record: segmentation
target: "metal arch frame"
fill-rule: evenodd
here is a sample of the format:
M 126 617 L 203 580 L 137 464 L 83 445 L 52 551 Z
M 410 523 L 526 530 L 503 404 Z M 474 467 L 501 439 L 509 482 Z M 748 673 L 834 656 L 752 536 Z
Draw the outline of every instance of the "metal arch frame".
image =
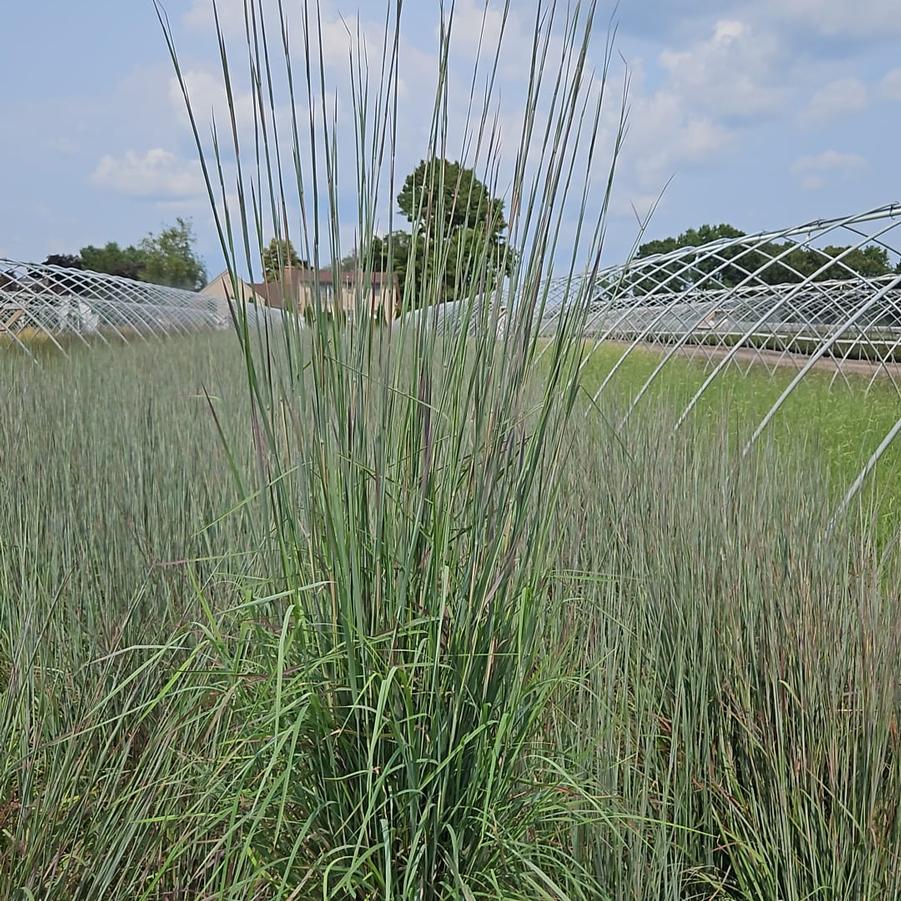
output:
M 855 270 L 851 254 L 870 245 L 890 252 L 892 265 L 901 254 L 901 231 L 901 204 L 893 203 L 855 214 L 724 240 L 632 260 L 625 265 L 607 267 L 592 275 L 548 279 L 540 289 L 545 300 L 539 310 L 517 296 L 510 299 L 510 309 L 522 302 L 534 310 L 541 334 L 547 335 L 575 298 L 592 298 L 583 331 L 592 352 L 611 340 L 626 344 L 593 396 L 596 401 L 628 358 L 641 345 L 663 346 L 662 356 L 630 402 L 620 423 L 622 427 L 676 355 L 690 347 L 705 353 L 709 370 L 677 418 L 675 428 L 681 428 L 715 380 L 739 359 L 740 352 L 753 353 L 747 369 L 762 363 L 771 374 L 790 364 L 797 371 L 754 429 L 742 452 L 747 455 L 799 385 L 827 355 L 833 370 L 828 385 L 840 379 L 849 387 L 862 359 L 872 366 L 863 390 L 868 393 L 880 378 L 901 398 L 901 272 L 869 277 Z M 485 328 L 480 303 L 447 304 L 433 312 L 435 328 Z M 883 439 L 849 489 L 836 516 L 847 509 L 883 455 L 901 433 L 901 419 Z M 789 257 L 798 248 L 812 254 L 814 270 L 805 276 Z M 845 248 L 834 256 L 824 253 L 825 241 Z
M 605 268 L 591 274 L 551 278 L 530 286 L 541 302 L 495 293 L 408 315 L 406 322 L 432 317 L 435 329 L 506 329 L 507 313 L 523 302 L 534 312 L 539 333 L 545 334 L 572 309 L 571 297 L 591 300 L 584 330 L 593 352 L 609 340 L 628 342 L 593 397 L 596 401 L 631 354 L 641 345 L 665 346 L 662 356 L 631 401 L 619 425 L 627 420 L 676 355 L 690 346 L 704 351 L 710 369 L 676 420 L 679 429 L 720 374 L 744 351 L 754 355 L 747 368 L 761 362 L 771 374 L 789 362 L 798 369 L 752 433 L 742 452 L 747 455 L 801 382 L 827 354 L 833 367 L 830 386 L 840 378 L 850 385 L 850 363 L 858 355 L 873 363 L 864 391 L 870 391 L 879 377 L 886 377 L 901 399 L 901 273 L 868 278 L 848 263 L 852 252 L 871 245 L 901 256 L 901 241 L 889 242 L 888 235 L 901 232 L 901 204 L 891 204 L 857 214 L 683 248 Z M 61 337 L 70 335 L 87 345 L 91 336 L 109 344 L 109 338 L 130 341 L 232 327 L 232 317 L 211 297 L 96 273 L 0 259 L 0 312 L 16 310 L 16 329 L 10 330 L 0 318 L 0 333 L 28 355 L 32 353 L 20 333 L 30 327 L 65 354 Z M 845 510 L 901 430 L 901 419 L 878 446 L 842 502 Z M 820 254 L 817 268 L 805 277 L 787 259 L 798 248 Z M 825 253 L 816 243 L 843 235 L 845 249 L 834 257 Z M 246 307 L 256 326 L 276 312 Z M 767 272 L 784 273 L 790 281 L 767 280 Z M 776 241 L 786 244 L 773 255 L 767 247 Z M 822 279 L 832 270 L 848 277 Z M 769 348 L 780 351 L 774 360 Z
M 811 275 L 807 281 L 791 286 L 784 296 L 780 297 L 776 304 L 755 321 L 751 328 L 745 332 L 726 354 L 720 362 L 708 376 L 684 410 L 676 424 L 676 428 L 680 427 L 690 414 L 708 387 L 744 345 L 761 329 L 765 322 L 778 312 L 785 304 L 789 302 L 806 287 L 808 283 L 827 270 L 831 264 L 827 263 Z M 775 257 L 774 261 L 791 252 L 793 248 L 785 250 L 784 254 Z M 845 254 L 849 253 L 855 248 L 851 248 Z M 829 229 L 826 234 L 835 229 Z M 799 246 L 806 246 L 809 242 Z
M 664 357 L 640 389 L 624 418 L 624 423 L 660 372 L 673 356 L 687 344 L 693 335 L 687 331 Z M 761 277 L 762 272 L 774 262 L 787 266 L 782 260 L 795 248 L 790 248 L 775 257 L 768 257 L 769 261 L 748 274 L 744 280 L 737 287 L 742 287 L 745 281 L 759 280 L 761 289 L 772 291 L 773 287 L 764 282 Z M 753 335 L 772 313 L 781 305 L 781 301 L 776 306 L 765 312 L 744 336 L 745 340 Z M 770 240 L 764 238 L 748 248 L 748 252 L 765 253 L 762 249 Z M 722 334 L 718 338 L 715 348 L 717 350 L 726 346 L 727 334 Z M 741 344 L 733 345 L 734 349 L 727 348 L 727 362 L 731 361 Z M 792 267 L 786 267 L 796 274 L 801 275 Z M 757 359 L 764 359 L 757 351 Z M 756 352 L 756 345 L 751 345 Z M 698 320 L 698 325 L 704 320 Z M 778 366 L 778 360 L 773 369 Z
M 743 457 L 748 454 L 759 437 L 781 408 L 800 382 L 814 366 L 831 348 L 841 335 L 878 301 L 887 295 L 888 291 L 897 287 L 901 286 L 901 273 L 899 275 L 867 301 L 843 324 L 809 356 L 808 360 L 785 389 L 754 431 L 743 451 Z
M 86 345 L 92 337 L 108 344 L 110 338 L 127 342 L 229 327 L 230 319 L 220 311 L 216 300 L 195 292 L 164 287 L 89 271 L 34 264 L 0 258 L 0 311 L 18 311 L 24 315 L 16 317 L 15 329 L 6 328 L 0 320 L 0 336 L 8 337 L 17 348 L 31 354 L 27 341 L 22 340 L 23 330 L 31 330 L 66 354 L 61 338 L 72 336 Z
M 685 305 L 685 299 L 674 293 L 668 306 L 663 306 L 658 314 L 633 341 L 612 369 L 593 397 L 595 402 L 599 399 L 600 395 L 619 367 L 637 346 L 647 342 L 648 337 L 652 335 L 653 327 L 677 304 Z M 706 307 L 701 308 L 700 315 L 691 331 L 685 331 L 683 335 L 665 356 L 659 368 L 663 367 L 677 351 L 681 349 L 696 332 L 704 320 L 720 305 L 714 302 L 714 309 L 710 310 Z M 732 260 L 723 257 L 718 253 L 719 247 L 713 247 L 709 253 L 702 258 L 702 262 L 711 259 L 719 259 L 721 263 L 712 273 L 703 273 L 701 278 L 692 284 L 692 289 L 712 278 L 732 264 Z M 632 403 L 621 423 L 622 426 L 655 378 L 657 373 L 656 368 Z M 695 255 L 690 255 L 690 264 L 684 265 L 677 273 L 673 273 L 672 277 L 680 276 L 696 263 Z M 720 336 L 715 349 L 719 349 L 725 340 L 725 336 Z M 721 285 L 714 290 L 718 292 L 728 292 L 728 288 Z M 757 251 L 759 244 L 744 251 L 746 253 Z M 757 271 L 748 275 L 745 281 L 757 276 Z

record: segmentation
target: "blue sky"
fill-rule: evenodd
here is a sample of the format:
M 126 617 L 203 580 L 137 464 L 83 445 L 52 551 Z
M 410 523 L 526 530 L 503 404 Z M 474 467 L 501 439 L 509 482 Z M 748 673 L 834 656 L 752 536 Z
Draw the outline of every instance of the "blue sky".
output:
M 901 143 L 901 20 L 896 0 L 620 0 L 617 49 L 631 69 L 630 124 L 609 224 L 608 262 L 626 253 L 638 229 L 632 207 L 643 212 L 672 178 L 647 232 L 653 238 L 707 222 L 728 221 L 746 230 L 773 228 L 901 200 L 897 146 Z M 210 273 L 223 268 L 192 144 L 151 0 L 46 0 L 40 3 L 9 0 L 4 9 L 4 49 L 0 61 L 4 125 L 0 151 L 0 256 L 31 260 L 109 240 L 130 243 L 180 216 L 192 217 Z M 435 0 L 408 0 L 403 37 L 403 83 L 399 174 L 421 157 L 436 49 Z M 169 0 L 166 4 L 198 104 L 216 109 L 220 87 L 208 0 Z M 505 59 L 501 114 L 516 117 L 516 84 L 524 76 L 523 46 L 535 0 L 513 0 L 509 52 Z M 346 66 L 341 17 L 361 16 L 366 31 L 376 34 L 385 0 L 322 0 L 323 15 L 337 66 Z M 483 0 L 458 0 L 459 40 L 477 32 Z M 227 27 L 238 20 L 242 0 L 221 0 Z M 605 35 L 600 33 L 593 52 L 599 64 Z M 600 4 L 605 19 L 614 7 Z M 284 0 L 290 11 L 300 0 Z

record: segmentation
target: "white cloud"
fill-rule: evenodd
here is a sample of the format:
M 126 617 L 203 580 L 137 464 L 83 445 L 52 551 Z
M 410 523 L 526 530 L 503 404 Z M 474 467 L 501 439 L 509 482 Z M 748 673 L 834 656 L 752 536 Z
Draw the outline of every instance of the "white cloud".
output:
M 628 135 L 625 146 L 623 173 L 624 184 L 622 213 L 630 210 L 629 198 L 637 198 L 639 207 L 646 210 L 670 176 L 708 164 L 735 146 L 745 125 L 781 114 L 786 104 L 785 65 L 789 62 L 778 40 L 737 19 L 720 19 L 713 24 L 705 38 L 682 47 L 665 49 L 658 57 L 665 80 L 652 91 L 647 88 L 644 68 L 639 64 L 633 71 Z
M 628 128 L 622 160 L 621 177 L 628 187 L 624 194 L 647 197 L 660 191 L 668 179 L 679 171 L 704 164 L 727 149 L 734 137 L 734 129 L 723 124 L 688 86 L 695 74 L 686 74 L 674 80 L 672 76 L 656 89 L 649 90 L 644 66 L 640 61 L 632 68 L 630 86 Z M 669 65 L 674 67 L 680 54 L 668 52 Z
M 901 67 L 891 70 L 885 75 L 880 84 L 882 94 L 885 98 L 890 100 L 901 101 Z
M 702 41 L 662 52 L 660 60 L 665 82 L 649 91 L 639 74 L 632 82 L 630 129 L 623 158 L 624 174 L 643 201 L 658 190 L 674 172 L 706 163 L 733 143 L 736 124 L 771 112 L 781 106 L 784 88 L 774 73 L 781 50 L 777 42 L 742 22 L 728 19 L 717 22 Z M 483 0 L 458 0 L 455 10 L 451 60 L 453 75 L 450 82 L 451 138 L 461 137 L 470 99 L 473 58 L 484 28 L 480 81 L 487 75 L 489 59 L 503 27 L 504 35 L 499 74 L 500 84 L 490 106 L 498 114 L 500 144 L 510 157 L 515 153 L 525 111 L 523 101 L 531 63 L 532 2 L 514 3 L 504 25 L 501 4 L 490 2 L 486 13 Z M 398 164 L 402 167 L 425 151 L 438 64 L 432 45 L 438 31 L 421 27 L 417 33 L 406 31 L 401 46 Z M 195 65 L 186 75 L 192 105 L 203 122 L 212 111 L 221 129 L 229 120 L 220 76 Z M 350 36 L 333 0 L 323 0 L 322 13 L 325 57 L 332 76 L 347 70 Z M 600 160 L 607 160 L 615 132 L 618 85 L 612 85 L 600 140 Z M 376 76 L 384 26 L 364 23 L 361 27 L 369 53 L 370 68 Z M 243 29 L 243 0 L 220 0 L 223 27 L 234 30 Z M 196 0 L 186 18 L 191 25 L 209 29 L 209 0 Z M 249 92 L 238 97 L 239 129 L 253 120 L 253 101 Z M 184 117 L 180 86 L 172 79 L 169 92 L 172 103 Z M 554 33 L 548 60 L 552 62 L 562 50 L 561 35 Z M 424 17 L 435 26 L 437 12 Z M 536 121 L 543 122 L 543 108 L 536 113 Z M 293 31 L 295 51 L 302 45 Z M 293 29 L 299 28 L 299 17 L 294 17 Z M 557 14 L 562 29 L 563 13 Z
M 867 86 L 857 78 L 848 77 L 834 80 L 815 92 L 810 101 L 804 115 L 807 120 L 813 122 L 824 122 L 842 117 L 866 109 L 869 101 Z
M 668 89 L 680 96 L 685 104 L 702 111 L 705 115 L 733 120 L 746 120 L 773 113 L 784 106 L 785 88 L 776 71 L 782 67 L 783 53 L 778 41 L 770 35 L 758 32 L 747 23 L 737 20 L 719 20 L 714 24 L 711 35 L 681 51 L 665 50 L 660 55 L 661 64 L 668 74 Z
M 662 90 L 649 96 L 637 96 L 632 103 L 629 130 L 626 140 L 625 153 L 627 159 L 631 158 L 640 185 L 646 189 L 656 190 L 681 167 L 698 165 L 717 155 L 729 145 L 733 136 L 730 131 L 710 118 L 695 115 L 688 111 L 677 95 Z
M 153 197 L 167 200 L 196 197 L 205 193 L 205 187 L 199 163 L 180 159 L 174 154 L 162 148 L 155 148 L 142 153 L 129 151 L 119 158 L 109 155 L 103 156 L 91 177 L 92 183 L 119 193 L 139 197 Z
M 193 68 L 182 73 L 193 113 L 203 135 L 206 131 L 206 126 L 211 122 L 215 122 L 221 136 L 230 133 L 231 125 L 229 104 L 223 76 L 205 69 Z M 254 119 L 254 102 L 252 94 L 248 91 L 238 89 L 233 83 L 233 103 L 235 118 L 239 129 L 244 129 L 252 126 Z M 189 123 L 182 87 L 177 77 L 173 76 L 169 80 L 168 88 L 169 100 L 185 126 Z
M 846 180 L 863 171 L 868 165 L 866 160 L 858 154 L 841 152 L 833 150 L 827 150 L 818 154 L 800 157 L 792 167 L 792 172 L 799 177 L 801 186 L 808 190 L 817 190 L 836 180 Z

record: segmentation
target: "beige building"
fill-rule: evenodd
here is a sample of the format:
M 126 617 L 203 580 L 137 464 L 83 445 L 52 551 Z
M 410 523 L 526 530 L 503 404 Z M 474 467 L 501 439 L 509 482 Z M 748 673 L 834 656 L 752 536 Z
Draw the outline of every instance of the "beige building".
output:
M 389 279 L 387 273 L 376 272 L 364 274 L 358 271 L 339 272 L 337 283 L 332 269 L 317 270 L 294 268 L 288 268 L 280 280 L 253 284 L 251 288 L 271 307 L 292 310 L 302 314 L 318 302 L 327 310 L 349 313 L 355 310 L 359 302 L 367 303 L 372 316 L 388 321 L 394 318 L 400 302 L 397 276 Z
M 256 292 L 253 286 L 243 281 L 237 283 L 238 296 L 235 297 L 235 286 L 228 271 L 225 271 L 211 281 L 201 290 L 200 294 L 214 299 L 217 303 L 219 315 L 225 319 L 229 318 L 229 302 L 239 301 L 243 303 L 249 303 L 263 305 L 267 304 L 265 298 Z
M 292 310 L 302 314 L 319 302 L 327 310 L 351 313 L 361 299 L 367 304 L 372 315 L 387 322 L 393 319 L 400 304 L 399 284 L 396 276 L 389 278 L 387 273 L 378 272 L 364 274 L 358 271 L 340 272 L 336 284 L 335 273 L 330 269 L 315 270 L 288 267 L 280 280 L 255 283 L 239 282 L 239 300 L 278 309 Z M 228 300 L 233 300 L 234 287 L 230 276 L 226 271 L 204 288 L 202 293 L 222 300 L 226 314 Z

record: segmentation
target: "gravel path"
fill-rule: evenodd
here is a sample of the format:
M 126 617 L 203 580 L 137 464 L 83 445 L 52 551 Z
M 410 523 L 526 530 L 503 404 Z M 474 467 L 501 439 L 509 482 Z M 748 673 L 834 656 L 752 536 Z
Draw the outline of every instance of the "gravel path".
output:
M 826 356 L 817 361 L 813 368 L 818 370 L 833 372 L 840 371 L 846 374 L 858 374 L 872 377 L 875 373 L 880 378 L 901 379 L 901 363 L 882 364 L 866 360 L 849 359 L 843 360 Z M 732 361 L 753 364 L 762 364 L 770 368 L 778 366 L 799 370 L 806 364 L 809 359 L 808 355 L 750 348 L 741 348 L 733 354 Z M 677 351 L 678 355 L 709 360 L 719 360 L 729 352 L 730 348 L 699 345 L 685 345 Z M 658 353 L 669 349 L 668 345 L 648 343 L 642 343 L 637 346 Z M 622 344 L 623 349 L 629 345 Z

